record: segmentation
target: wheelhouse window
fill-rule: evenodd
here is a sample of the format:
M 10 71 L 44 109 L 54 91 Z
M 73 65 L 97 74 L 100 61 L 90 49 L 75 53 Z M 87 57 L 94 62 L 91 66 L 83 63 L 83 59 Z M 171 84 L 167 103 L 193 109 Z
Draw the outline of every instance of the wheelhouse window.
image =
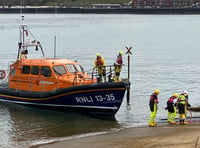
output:
M 32 66 L 31 70 L 31 74 L 34 75 L 39 75 L 39 66 Z
M 63 65 L 59 65 L 57 66 L 53 66 L 53 71 L 54 69 L 55 74 L 60 75 L 68 73 L 66 71 L 66 70 Z
M 41 75 L 43 75 L 45 77 L 51 77 L 51 72 L 52 74 L 50 67 L 48 66 L 42 66 L 41 69 Z
M 76 64 L 76 67 L 78 71 L 83 72 L 84 72 L 84 70 L 82 66 L 78 64 Z
M 77 69 L 76 69 L 75 65 L 71 64 L 66 64 L 66 66 L 67 70 L 71 73 L 77 73 Z
M 16 68 L 12 68 L 10 74 L 11 75 L 16 75 Z
M 27 66 L 24 65 L 22 69 L 23 74 L 30 74 L 30 66 L 25 65 Z

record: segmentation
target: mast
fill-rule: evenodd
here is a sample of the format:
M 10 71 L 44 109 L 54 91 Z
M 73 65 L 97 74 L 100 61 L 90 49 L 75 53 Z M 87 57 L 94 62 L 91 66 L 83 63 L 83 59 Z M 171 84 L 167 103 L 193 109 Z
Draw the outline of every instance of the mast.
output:
M 18 51 L 17 59 L 18 61 L 19 57 L 21 51 L 22 45 L 24 45 L 25 40 L 24 35 L 24 29 L 25 31 L 24 26 L 24 16 L 23 15 L 21 16 L 22 22 L 22 26 L 21 24 L 19 28 L 20 30 L 20 38 L 18 44 L 18 48 L 19 46 Z
M 24 36 L 24 16 L 22 14 L 22 44 L 24 44 L 24 39 L 25 41 Z
M 38 47 L 40 47 L 41 51 L 43 57 L 45 57 L 43 49 L 41 43 L 38 41 L 36 39 L 30 31 L 27 26 L 27 25 L 24 24 L 24 15 L 20 16 L 22 17 L 22 23 L 19 28 L 20 32 L 20 38 L 18 44 L 18 48 L 19 46 L 18 51 L 17 59 L 18 61 L 20 57 L 20 53 L 23 51 L 24 51 L 26 55 L 28 52 L 28 47 L 35 47 L 35 50 L 38 51 Z M 27 37 L 29 37 L 28 41 L 27 38 Z

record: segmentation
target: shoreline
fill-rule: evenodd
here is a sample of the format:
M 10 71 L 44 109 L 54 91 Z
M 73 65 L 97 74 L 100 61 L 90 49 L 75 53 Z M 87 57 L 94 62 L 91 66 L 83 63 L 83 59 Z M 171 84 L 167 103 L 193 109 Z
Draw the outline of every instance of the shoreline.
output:
M 73 7 L 61 8 L 59 7 L 43 8 L 37 7 L 39 8 L 0 8 L 0 14 L 18 14 L 22 13 L 39 14 L 68 14 L 66 13 L 73 14 L 147 14 L 154 15 L 164 14 L 168 15 L 170 14 L 174 15 L 177 14 L 181 15 L 186 14 L 200 14 L 200 8 L 93 8 L 77 7 Z
M 145 148 L 161 148 L 159 147 L 166 148 L 175 148 L 173 147 L 180 148 L 200 148 L 200 131 L 199 133 L 200 126 L 200 122 L 196 122 L 194 123 L 190 123 L 187 125 L 181 125 L 177 124 L 173 125 L 165 124 L 159 124 L 158 126 L 154 127 L 142 126 L 144 127 L 135 127 L 127 128 L 117 131 L 93 136 L 85 137 L 57 142 L 49 143 L 41 145 L 32 146 L 29 148 L 65 148 L 66 146 L 72 148 L 88 147 L 103 148 L 134 148 L 132 147 L 138 148 L 136 147 Z

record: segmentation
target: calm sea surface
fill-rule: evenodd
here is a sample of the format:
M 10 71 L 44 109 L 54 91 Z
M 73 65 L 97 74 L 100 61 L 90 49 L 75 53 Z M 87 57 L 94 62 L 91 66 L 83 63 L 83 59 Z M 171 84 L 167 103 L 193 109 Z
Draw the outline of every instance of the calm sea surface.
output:
M 167 99 L 175 92 L 180 93 L 186 89 L 189 93 L 189 97 L 191 105 L 196 106 L 200 105 L 200 100 L 199 96 L 200 88 L 200 28 L 200 15 L 116 15 L 78 14 L 29 14 L 25 16 L 25 22 L 34 35 L 42 44 L 47 57 L 54 57 L 54 38 L 56 35 L 56 53 L 57 57 L 69 58 L 80 62 L 87 72 L 91 71 L 93 67 L 96 52 L 99 52 L 105 59 L 107 64 L 113 64 L 116 54 L 122 49 L 126 51 L 125 47 L 133 46 L 133 53 L 131 56 L 131 73 L 130 77 L 131 85 L 131 93 L 130 108 L 127 108 L 126 97 L 119 111 L 116 115 L 116 121 L 103 120 L 76 114 L 56 112 L 30 108 L 22 106 L 4 103 L 0 103 L 0 148 L 25 148 L 36 144 L 73 138 L 90 134 L 96 134 L 107 131 L 132 126 L 146 125 L 150 114 L 148 106 L 149 97 L 155 88 L 160 89 L 159 102 L 159 108 L 157 116 L 158 122 L 167 117 L 167 112 L 165 109 Z M 0 69 L 8 69 L 8 62 L 16 60 L 19 38 L 19 24 L 21 24 L 21 15 L 17 14 L 0 14 L 0 57 Z M 123 78 L 127 78 L 127 55 L 124 56 L 125 66 L 121 75 Z M 193 113 L 193 116 L 200 116 L 198 113 Z

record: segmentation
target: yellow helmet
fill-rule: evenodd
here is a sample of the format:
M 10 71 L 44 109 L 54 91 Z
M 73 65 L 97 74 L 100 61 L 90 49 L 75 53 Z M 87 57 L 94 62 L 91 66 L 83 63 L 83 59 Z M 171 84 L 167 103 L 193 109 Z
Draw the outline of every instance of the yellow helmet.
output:
M 179 96 L 177 95 L 179 94 L 175 93 L 174 92 L 173 97 L 177 98 Z
M 100 53 L 96 53 L 97 58 L 99 55 L 100 57 Z
M 123 52 L 121 49 L 119 53 L 120 54 L 121 54 L 122 56 Z
M 157 88 L 156 90 L 155 88 L 154 93 L 158 95 L 160 92 Z

